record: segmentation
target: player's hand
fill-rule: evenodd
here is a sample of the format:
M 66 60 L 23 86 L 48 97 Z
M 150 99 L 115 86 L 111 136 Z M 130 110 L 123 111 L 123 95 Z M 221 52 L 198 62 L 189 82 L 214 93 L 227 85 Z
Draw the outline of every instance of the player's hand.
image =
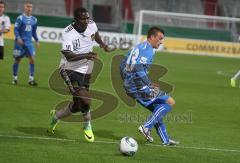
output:
M 151 83 L 152 87 L 155 87 L 159 88 L 159 84 L 153 83 Z
M 103 44 L 99 46 L 101 47 L 99 48 L 103 48 L 105 52 L 111 52 L 112 50 L 107 46 L 109 45 Z
M 153 97 L 151 98 L 156 97 L 156 95 L 158 95 L 160 90 L 159 87 L 159 85 L 155 83 L 151 83 L 151 88 L 152 86 L 151 91 L 152 89 L 150 96 L 151 96 Z
M 39 48 L 40 47 L 40 43 L 38 42 L 36 42 L 36 48 Z
M 22 39 L 17 39 L 17 44 L 22 45 L 20 46 L 24 45 L 24 43 Z

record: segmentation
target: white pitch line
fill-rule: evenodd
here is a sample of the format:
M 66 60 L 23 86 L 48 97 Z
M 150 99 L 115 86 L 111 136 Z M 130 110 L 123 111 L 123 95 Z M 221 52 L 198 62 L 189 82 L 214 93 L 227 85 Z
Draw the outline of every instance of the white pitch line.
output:
M 227 152 L 231 152 L 240 153 L 240 150 L 230 149 L 213 148 L 197 147 L 179 146 L 167 146 L 155 144 L 144 144 L 144 145 L 156 147 L 173 148 L 187 149 L 202 150 L 214 151 Z M 40 140 L 50 140 L 54 141 L 71 142 L 78 142 L 78 140 L 72 139 L 57 138 L 43 137 L 33 137 L 29 136 L 13 135 L 4 135 L 0 134 L 0 137 L 7 138 L 27 139 Z M 94 143 L 111 144 L 119 144 L 119 142 L 113 141 L 94 141 Z
M 203 150 L 215 151 L 228 152 L 235 152 L 240 153 L 240 150 L 231 149 L 227 149 L 213 148 L 198 147 L 179 146 L 167 146 L 155 144 L 147 144 L 145 145 L 152 146 L 161 147 L 165 146 L 163 147 L 173 148 L 188 149 Z
M 215 72 L 219 75 L 228 77 L 232 77 L 234 73 L 227 72 L 219 70 L 220 71 Z

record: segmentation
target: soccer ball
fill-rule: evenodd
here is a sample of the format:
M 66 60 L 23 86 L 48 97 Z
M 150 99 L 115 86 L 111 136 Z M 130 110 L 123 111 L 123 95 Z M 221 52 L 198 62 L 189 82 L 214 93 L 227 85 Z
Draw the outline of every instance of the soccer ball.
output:
M 123 137 L 120 142 L 119 147 L 120 152 L 124 155 L 128 156 L 132 156 L 136 153 L 138 149 L 138 145 L 137 141 L 132 138 L 127 136 L 128 137 Z

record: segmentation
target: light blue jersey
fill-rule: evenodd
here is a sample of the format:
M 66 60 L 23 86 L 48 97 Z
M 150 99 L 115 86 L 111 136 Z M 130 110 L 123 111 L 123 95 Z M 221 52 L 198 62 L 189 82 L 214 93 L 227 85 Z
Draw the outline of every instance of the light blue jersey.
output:
M 121 73 L 123 78 L 128 81 L 132 81 L 134 83 L 128 83 L 131 84 L 131 90 L 134 91 L 138 90 L 147 85 L 149 85 L 152 83 L 151 82 L 147 75 L 149 66 L 152 64 L 154 54 L 154 50 L 150 44 L 146 41 L 146 42 L 141 43 L 136 46 L 129 51 L 127 55 L 123 60 L 120 67 Z
M 25 14 L 21 14 L 23 15 L 18 16 L 15 23 L 14 30 L 15 35 L 16 39 L 17 39 L 21 38 L 24 42 L 25 45 L 29 45 L 32 44 L 32 37 L 34 38 L 36 42 L 38 41 L 37 32 L 36 34 L 37 26 L 37 18 L 36 18 L 33 16 L 26 16 Z
M 144 42 L 139 44 L 129 51 L 127 55 L 123 60 L 121 63 L 120 69 L 121 75 L 124 81 L 124 87 L 128 95 L 134 98 L 142 104 L 146 106 L 147 106 L 156 100 L 157 95 L 158 96 L 162 96 L 164 102 L 169 96 L 167 96 L 165 92 L 157 90 L 155 90 L 152 86 L 151 80 L 148 76 L 148 70 L 151 65 L 152 64 L 155 52 L 153 47 L 149 44 L 150 43 L 146 41 Z
M 26 55 L 35 55 L 35 49 L 32 40 L 32 36 L 37 43 L 38 41 L 38 39 L 36 31 L 37 31 L 37 18 L 36 18 L 33 16 L 28 16 L 24 14 L 23 14 L 19 16 L 18 16 L 15 23 L 14 30 L 15 38 L 14 53 L 14 57 L 22 57 Z M 17 39 L 22 39 L 24 43 L 24 45 L 22 46 L 18 45 L 16 42 Z

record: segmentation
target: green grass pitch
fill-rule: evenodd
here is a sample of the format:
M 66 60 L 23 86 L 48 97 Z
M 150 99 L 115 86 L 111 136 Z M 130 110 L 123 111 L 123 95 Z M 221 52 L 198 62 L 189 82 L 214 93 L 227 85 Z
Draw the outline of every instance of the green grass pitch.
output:
M 159 138 L 154 130 L 153 135 L 155 142 L 149 145 L 137 131 L 139 124 L 150 113 L 139 105 L 134 108 L 128 107 L 124 102 L 119 99 L 112 86 L 110 77 L 111 59 L 115 54 L 104 54 L 101 49 L 95 49 L 104 64 L 103 69 L 96 81 L 91 87 L 93 89 L 110 93 L 118 99 L 118 107 L 112 112 L 92 122 L 96 141 L 95 143 L 88 143 L 84 140 L 81 123 L 60 123 L 55 136 L 50 137 L 45 132 L 49 122 L 49 111 L 52 109 L 60 102 L 70 98 L 56 93 L 49 88 L 48 81 L 51 74 L 59 65 L 61 44 L 41 43 L 41 49 L 37 50 L 36 63 L 36 78 L 39 85 L 37 88 L 29 87 L 27 83 L 28 77 L 28 63 L 27 59 L 23 59 L 20 66 L 19 81 L 19 85 L 15 86 L 11 84 L 12 76 L 12 71 L 11 69 L 13 61 L 12 54 L 13 44 L 13 40 L 6 40 L 5 45 L 5 59 L 0 62 L 0 162 L 4 163 L 13 162 L 51 162 L 138 162 L 152 162 L 193 163 L 204 162 L 213 163 L 240 162 L 240 88 L 230 88 L 230 78 L 240 67 L 240 59 L 232 58 L 210 57 L 179 54 L 163 53 L 158 53 L 155 57 L 155 63 L 163 65 L 169 69 L 168 73 L 161 79 L 174 85 L 176 89 L 170 94 L 176 99 L 176 105 L 166 122 L 169 135 L 180 142 L 179 147 L 166 147 L 162 146 Z M 120 154 L 118 150 L 118 141 L 125 136 L 130 136 L 136 139 L 139 144 L 139 149 L 134 157 L 125 157 Z M 94 100 L 92 106 L 93 109 L 97 107 L 100 101 Z M 117 55 L 125 52 L 117 51 Z

